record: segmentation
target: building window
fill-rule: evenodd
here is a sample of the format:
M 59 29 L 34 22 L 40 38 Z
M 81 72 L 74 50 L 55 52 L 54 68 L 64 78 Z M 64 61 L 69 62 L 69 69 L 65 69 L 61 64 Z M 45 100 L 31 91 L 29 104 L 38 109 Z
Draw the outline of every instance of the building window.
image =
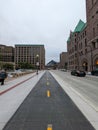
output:
M 75 53 L 75 57 L 77 57 L 77 53 Z
M 83 39 L 85 35 L 84 34 L 83 32 Z
M 98 58 L 95 62 L 95 67 L 98 68 Z
M 75 44 L 76 42 L 76 37 L 75 39 Z
M 94 15 L 91 17 L 94 18 Z
M 94 42 L 92 42 L 92 46 L 94 50 L 96 47 L 96 43 Z
M 96 14 L 98 14 L 98 10 L 97 9 Z
M 85 39 L 85 47 L 87 47 L 87 39 Z
M 97 33 L 98 31 L 98 23 L 97 25 Z
M 81 34 L 81 38 L 82 40 L 82 36 Z
M 93 37 L 95 37 L 95 28 L 93 28 Z
M 98 65 L 98 60 L 96 60 L 96 65 Z
M 77 46 L 75 44 L 75 51 L 77 51 Z
M 81 55 L 83 55 L 83 51 L 81 51 Z
M 85 32 L 85 37 L 86 35 L 86 30 Z
M 87 49 L 85 49 L 85 54 L 87 54 Z

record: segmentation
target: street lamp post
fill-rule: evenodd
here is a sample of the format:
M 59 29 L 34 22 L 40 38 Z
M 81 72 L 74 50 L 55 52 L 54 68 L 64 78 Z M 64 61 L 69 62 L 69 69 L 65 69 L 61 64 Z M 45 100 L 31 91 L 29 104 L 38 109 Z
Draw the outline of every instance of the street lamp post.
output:
M 36 60 L 37 72 L 36 74 L 38 74 L 38 70 L 39 62 L 39 55 L 37 53 L 36 58 Z

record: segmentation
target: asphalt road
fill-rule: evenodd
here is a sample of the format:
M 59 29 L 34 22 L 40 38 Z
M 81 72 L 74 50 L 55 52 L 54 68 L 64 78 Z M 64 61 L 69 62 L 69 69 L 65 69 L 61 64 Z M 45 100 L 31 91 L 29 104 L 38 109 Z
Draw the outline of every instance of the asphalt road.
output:
M 86 77 L 81 77 L 73 76 L 68 72 L 59 71 L 56 70 L 52 72 L 54 73 L 64 80 L 68 85 L 68 86 L 74 90 L 76 92 L 80 94 L 78 95 L 81 95 L 82 99 L 83 97 L 85 101 L 89 103 L 87 104 L 90 104 L 97 112 L 98 110 L 98 77 L 90 76 L 87 75 Z
M 10 120 L 3 130 L 94 130 L 94 129 L 76 106 L 68 96 L 57 82 L 48 71 L 42 77 L 40 80 L 32 90 L 28 96 Z

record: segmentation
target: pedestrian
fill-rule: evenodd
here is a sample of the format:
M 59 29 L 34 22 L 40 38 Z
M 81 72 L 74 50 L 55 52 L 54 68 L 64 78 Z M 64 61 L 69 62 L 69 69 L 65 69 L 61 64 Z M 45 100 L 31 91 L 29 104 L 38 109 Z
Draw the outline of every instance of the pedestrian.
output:
M 4 81 L 6 77 L 7 79 L 7 75 L 6 71 L 1 71 L 0 74 L 0 79 L 1 85 L 4 85 Z

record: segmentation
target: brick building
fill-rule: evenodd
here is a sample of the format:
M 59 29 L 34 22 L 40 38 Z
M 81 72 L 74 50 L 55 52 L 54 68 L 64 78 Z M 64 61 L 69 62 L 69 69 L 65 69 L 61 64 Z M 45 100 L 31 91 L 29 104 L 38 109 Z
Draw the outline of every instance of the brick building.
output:
M 0 44 L 0 69 L 1 67 L 4 63 L 10 63 L 14 64 L 14 47 L 10 46 L 8 46 Z
M 67 42 L 68 58 L 68 68 L 71 69 L 81 69 L 86 71 L 90 71 L 97 67 L 98 69 L 98 1 L 96 0 L 86 0 L 86 9 L 87 23 L 84 23 L 81 19 L 75 28 L 73 32 L 70 32 L 70 35 Z
M 15 47 L 15 63 L 17 67 L 19 64 L 20 63 L 26 63 L 26 62 L 33 65 L 35 68 L 37 64 L 39 67 L 39 69 L 44 69 L 45 65 L 45 52 L 44 45 L 34 45 L 30 44 L 32 45 L 24 44 L 16 44 Z
M 67 69 L 67 67 L 68 57 L 67 52 L 62 52 L 60 55 L 60 59 L 59 68 L 62 69 Z

